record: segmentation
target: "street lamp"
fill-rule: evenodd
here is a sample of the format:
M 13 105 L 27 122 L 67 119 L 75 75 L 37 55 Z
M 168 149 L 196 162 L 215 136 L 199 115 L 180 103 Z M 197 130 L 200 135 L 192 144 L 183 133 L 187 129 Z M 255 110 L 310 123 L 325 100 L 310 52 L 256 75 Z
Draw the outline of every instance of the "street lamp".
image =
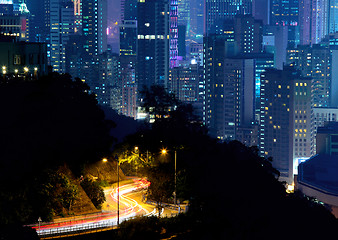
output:
M 119 226 L 119 200 L 120 196 L 119 189 L 119 160 L 117 155 L 115 155 L 115 159 L 117 163 L 117 226 Z M 103 158 L 102 160 L 103 162 L 107 162 L 108 160 L 107 158 Z
M 2 69 L 3 76 L 6 76 L 4 75 L 8 72 L 6 70 L 6 66 L 3 66 Z
M 177 204 L 176 199 L 176 193 L 177 177 L 177 163 L 176 165 L 177 161 L 177 152 L 175 149 L 174 153 L 174 157 L 175 167 L 174 166 L 175 175 L 174 184 L 175 182 L 174 187 L 174 202 L 175 206 Z M 162 155 L 166 155 L 167 154 L 167 150 L 165 148 L 161 150 Z
M 176 187 L 177 175 L 176 166 L 177 154 L 175 149 L 174 154 L 175 158 L 174 156 L 175 162 L 175 184 L 174 188 L 175 186 L 174 191 L 174 204 L 176 205 L 177 204 L 176 199 Z
M 117 162 L 117 199 L 118 197 L 117 202 L 117 226 L 119 226 L 119 200 L 120 196 L 119 191 L 119 160 L 117 155 L 115 155 L 115 158 Z

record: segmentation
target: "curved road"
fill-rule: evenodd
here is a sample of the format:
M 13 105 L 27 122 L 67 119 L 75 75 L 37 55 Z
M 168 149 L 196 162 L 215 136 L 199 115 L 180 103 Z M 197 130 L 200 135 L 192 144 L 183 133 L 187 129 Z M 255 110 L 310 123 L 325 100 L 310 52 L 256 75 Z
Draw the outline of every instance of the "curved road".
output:
M 112 228 L 117 226 L 117 209 L 118 189 L 115 187 L 110 187 L 105 189 L 106 201 L 103 205 L 101 213 L 81 215 L 69 218 L 62 218 L 50 223 L 40 223 L 40 227 L 38 224 L 30 225 L 32 228 L 36 229 L 37 233 L 46 237 L 49 235 L 60 234 L 92 230 L 100 228 Z M 156 214 L 154 206 L 142 203 L 142 192 L 151 184 L 147 180 L 136 178 L 132 178 L 126 183 L 121 183 L 119 189 L 120 200 L 119 205 L 119 221 L 120 223 L 125 220 L 136 216 L 137 215 L 151 215 Z

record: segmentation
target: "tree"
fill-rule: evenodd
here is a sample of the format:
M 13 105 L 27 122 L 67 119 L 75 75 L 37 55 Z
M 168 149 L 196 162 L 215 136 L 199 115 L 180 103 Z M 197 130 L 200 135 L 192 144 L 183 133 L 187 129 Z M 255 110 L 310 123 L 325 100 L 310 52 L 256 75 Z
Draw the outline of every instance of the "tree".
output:
M 72 79 L 70 75 L 53 73 L 34 81 L 24 81 L 19 79 L 0 83 L 0 107 L 1 111 L 0 126 L 0 144 L 1 148 L 0 155 L 0 223 L 28 223 L 35 222 L 38 214 L 45 219 L 50 219 L 52 215 L 50 210 L 59 206 L 58 211 L 63 207 L 70 210 L 76 193 L 76 188 L 71 184 L 67 187 L 68 191 L 61 191 L 65 198 L 59 198 L 60 202 L 54 205 L 50 201 L 48 196 L 53 196 L 53 191 L 39 192 L 38 186 L 48 187 L 47 183 L 51 181 L 43 175 L 49 169 L 57 170 L 59 166 L 67 164 L 76 176 L 80 176 L 85 164 L 98 161 L 109 154 L 114 138 L 108 133 L 115 124 L 111 121 L 106 120 L 104 113 L 99 107 L 94 95 L 89 93 L 89 87 L 79 79 Z M 40 204 L 36 206 L 37 199 Z
M 160 121 L 169 117 L 171 111 L 175 110 L 175 109 L 179 103 L 179 102 L 175 97 L 173 94 L 167 92 L 163 86 L 159 85 L 153 85 L 148 89 L 149 88 L 144 88 L 140 93 L 142 97 L 141 105 L 147 113 L 153 117 L 158 121 Z
M 4 167 L 0 169 L 14 169 L 21 171 L 15 175 L 17 180 L 21 177 L 30 176 L 34 171 L 40 172 L 40 168 L 48 168 L 57 166 L 67 163 L 76 174 L 80 175 L 81 165 L 87 162 L 95 162 L 101 158 L 109 152 L 113 139 L 108 133 L 113 123 L 106 120 L 102 110 L 98 106 L 94 95 L 88 93 L 89 87 L 79 79 L 72 80 L 69 75 L 53 74 L 35 81 L 23 82 L 16 82 L 0 85 L 0 106 L 3 116 L 0 120 L 0 128 L 1 132 L 0 143 L 4 150 L 0 152 L 0 163 Z M 14 177 L 9 171 L 3 171 L 0 175 L 6 179 Z M 18 170 L 15 166 L 21 166 Z
M 91 179 L 87 178 L 85 178 L 81 183 L 81 185 L 86 193 L 93 203 L 94 205 L 97 209 L 101 209 L 102 207 L 102 205 L 105 201 L 106 199 L 103 190 L 98 181 L 92 181 Z
M 158 212 L 159 210 L 159 216 L 162 209 L 162 204 L 168 202 L 169 197 L 172 197 L 172 193 L 174 192 L 174 186 L 173 182 L 174 178 L 172 172 L 172 167 L 171 167 L 166 163 L 162 163 L 155 167 L 152 167 L 148 169 L 147 174 L 148 179 L 151 183 L 149 187 L 148 188 L 147 195 L 148 199 L 155 201 L 156 201 Z
M 63 173 L 59 171 L 51 170 L 47 170 L 41 175 L 37 184 L 39 183 L 41 184 L 37 189 L 39 197 L 35 200 L 38 201 L 37 208 L 44 206 L 45 209 L 49 211 L 49 215 L 45 216 L 44 215 L 44 219 L 51 220 L 49 216 L 64 214 L 63 213 L 66 208 L 69 211 L 71 211 L 71 207 L 74 201 L 78 199 L 79 190 L 77 186 L 71 182 L 69 178 Z M 41 214 L 47 214 L 42 212 Z M 38 211 L 38 209 L 35 210 Z

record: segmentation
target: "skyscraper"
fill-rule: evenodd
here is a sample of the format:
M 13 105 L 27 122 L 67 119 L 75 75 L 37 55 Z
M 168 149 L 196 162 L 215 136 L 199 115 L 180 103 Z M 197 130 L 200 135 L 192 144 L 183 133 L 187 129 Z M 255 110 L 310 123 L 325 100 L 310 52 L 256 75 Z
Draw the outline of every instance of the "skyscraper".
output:
M 300 0 L 299 5 L 299 13 L 300 35 L 300 44 L 305 45 L 311 44 L 309 45 L 320 43 L 323 38 L 329 33 L 329 29 L 333 29 L 334 24 L 335 20 L 335 15 L 331 15 L 336 11 L 335 7 L 334 2 L 330 2 L 329 0 Z
M 88 55 L 93 57 L 98 55 L 102 53 L 107 50 L 107 33 L 106 35 L 107 27 L 107 0 L 82 0 L 82 34 L 84 37 L 86 42 L 85 46 L 85 50 L 88 54 Z
M 262 26 L 262 21 L 258 20 L 256 20 L 250 15 L 236 15 L 234 18 L 234 39 L 237 43 L 239 48 L 239 51 L 243 53 L 258 53 L 262 51 L 262 35 L 263 31 Z
M 255 92 L 255 63 L 254 59 L 247 59 L 234 57 L 239 53 L 235 51 L 236 47 L 236 43 L 232 41 L 227 41 L 227 37 L 223 35 L 210 35 L 204 38 L 204 84 L 205 88 L 203 104 L 203 120 L 205 125 L 209 128 L 211 136 L 224 140 L 232 140 L 236 139 L 237 129 L 241 126 L 248 125 L 254 120 Z
M 259 146 L 261 154 L 266 157 L 273 157 L 272 165 L 280 172 L 280 180 L 285 181 L 289 184 L 293 183 L 294 161 L 300 158 L 311 157 L 314 151 L 313 146 L 312 118 L 311 105 L 311 78 L 305 78 L 301 77 L 300 73 L 291 68 L 284 68 L 283 70 L 269 69 L 261 75 L 261 113 L 260 136 L 260 141 Z
M 139 91 L 145 86 L 149 87 L 154 84 L 158 84 L 167 87 L 168 74 L 169 70 L 169 2 L 162 0 L 140 0 L 137 5 L 137 17 L 138 25 L 137 29 L 138 33 L 137 40 L 137 54 L 136 77 Z
M 137 0 L 125 0 L 121 2 L 121 14 L 120 35 L 120 55 L 136 55 L 137 30 Z
M 190 26 L 187 39 L 190 39 L 197 42 L 202 43 L 203 39 L 204 25 L 204 1 L 202 0 L 191 0 L 190 2 L 189 0 L 190 6 Z
M 224 30 L 224 21 L 228 19 L 233 19 L 235 15 L 241 14 L 242 15 L 248 14 L 252 14 L 252 0 L 233 0 L 235 1 L 227 0 L 216 1 L 212 0 L 205 0 L 205 15 L 204 13 L 205 20 L 204 33 L 208 35 L 211 34 L 222 34 Z
M 61 73 L 66 73 L 66 45 L 70 35 L 74 34 L 74 3 L 70 0 L 50 0 L 50 40 L 49 44 L 50 48 L 50 63 L 54 71 Z
M 316 44 L 311 46 L 309 45 L 301 45 L 296 48 L 292 48 L 288 49 L 287 64 L 294 66 L 301 71 L 302 76 L 313 78 L 312 79 L 313 103 L 315 107 L 330 107 L 331 83 L 331 56 L 329 48 L 327 44 Z
M 299 44 L 299 5 L 298 0 L 272 0 L 271 3 L 270 20 L 270 24 L 274 26 L 287 26 L 288 32 L 288 44 L 292 46 L 295 46 Z

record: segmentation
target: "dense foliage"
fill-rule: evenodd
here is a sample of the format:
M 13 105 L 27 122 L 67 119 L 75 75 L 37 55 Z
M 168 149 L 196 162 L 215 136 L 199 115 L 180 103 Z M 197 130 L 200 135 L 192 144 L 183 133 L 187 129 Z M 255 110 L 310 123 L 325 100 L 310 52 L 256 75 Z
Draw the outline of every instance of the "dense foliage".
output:
M 0 83 L 0 108 L 1 112 L 0 129 L 0 224 L 15 223 L 21 222 L 30 223 L 35 223 L 40 215 L 44 221 L 50 220 L 52 215 L 60 212 L 61 207 L 69 210 L 76 195 L 76 188 L 67 182 L 64 176 L 55 176 L 50 172 L 55 172 L 58 167 L 67 164 L 78 178 L 85 164 L 97 161 L 109 153 L 113 139 L 109 134 L 110 129 L 114 126 L 113 122 L 106 120 L 103 112 L 98 106 L 94 95 L 88 93 L 89 89 L 87 85 L 78 79 L 73 80 L 69 75 L 61 75 L 55 73 L 34 81 L 23 81 L 19 79 Z
M 101 209 L 102 207 L 102 205 L 105 201 L 106 200 L 104 192 L 100 185 L 101 184 L 97 181 L 94 181 L 88 178 L 84 178 L 84 179 L 85 180 L 81 181 L 81 185 L 85 191 L 89 198 L 90 198 L 94 205 L 97 209 Z
M 176 151 L 177 161 L 177 196 L 180 201 L 189 200 L 189 212 L 170 228 L 164 224 L 151 220 L 134 220 L 124 226 L 125 239 L 136 239 L 139 232 L 135 229 L 143 229 L 143 234 L 148 233 L 147 239 L 156 239 L 164 232 L 178 239 L 303 239 L 315 239 L 319 236 L 325 238 L 334 232 L 337 226 L 335 217 L 323 206 L 298 192 L 291 194 L 286 193 L 285 184 L 278 181 L 279 172 L 272 167 L 272 160 L 259 156 L 257 147 L 248 147 L 237 141 L 219 142 L 208 137 L 205 130 L 193 117 L 193 113 L 188 105 L 178 103 L 175 109 L 159 121 L 157 118 L 152 126 L 126 138 L 125 143 L 120 145 L 121 149 L 128 149 L 132 152 L 133 146 L 138 146 L 138 153 L 142 156 L 149 155 L 153 156 L 151 164 L 144 165 L 143 171 L 138 172 L 153 182 L 149 187 L 148 198 L 156 201 L 173 202 L 172 194 L 174 190 L 174 157 Z M 169 151 L 165 157 L 160 154 L 161 148 L 165 148 Z M 152 96 L 151 99 L 161 99 Z M 146 226 L 141 226 L 143 221 Z

